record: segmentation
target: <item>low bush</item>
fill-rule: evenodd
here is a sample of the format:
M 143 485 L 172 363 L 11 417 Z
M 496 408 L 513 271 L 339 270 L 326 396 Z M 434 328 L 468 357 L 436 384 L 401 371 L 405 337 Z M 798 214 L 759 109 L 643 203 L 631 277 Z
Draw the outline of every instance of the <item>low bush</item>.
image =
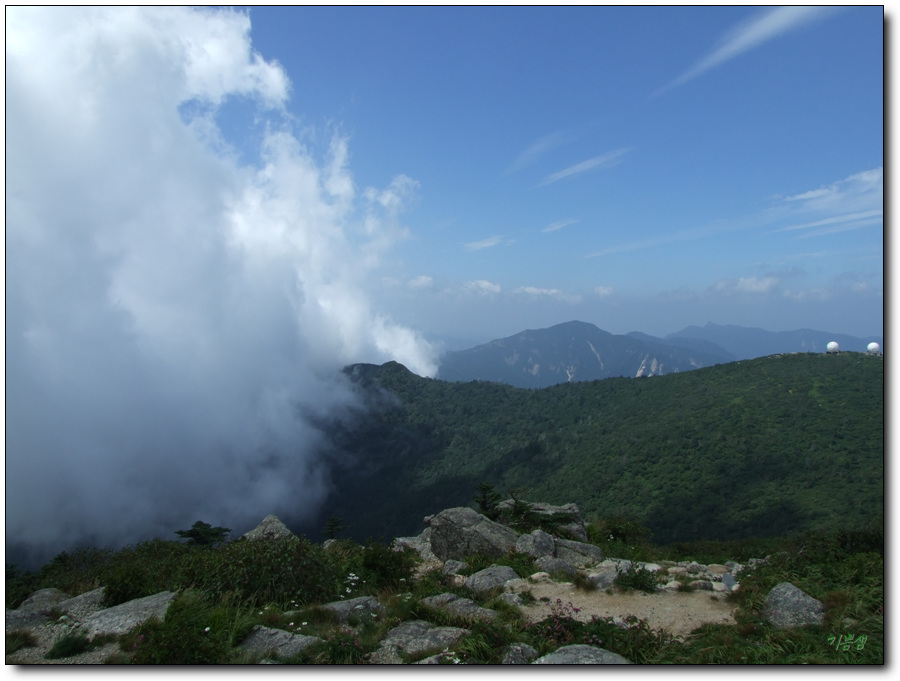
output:
M 92 648 L 91 641 L 83 632 L 78 631 L 74 631 L 67 634 L 55 642 L 48 652 L 44 655 L 46 659 L 57 659 L 71 657 L 86 652 Z
M 656 573 L 639 566 L 632 565 L 626 570 L 620 571 L 616 577 L 614 582 L 616 586 L 626 590 L 634 589 L 643 591 L 649 593 L 653 593 L 657 590 L 658 582 Z
M 326 558 L 321 548 L 301 538 L 288 537 L 283 539 L 239 540 L 211 550 L 195 550 L 185 575 L 185 582 L 216 596 L 234 592 L 244 599 L 256 604 L 277 603 L 285 604 L 294 601 L 299 604 L 323 602 L 337 597 L 340 580 L 332 565 Z
M 163 620 L 152 619 L 135 628 L 119 642 L 124 652 L 132 652 L 132 663 L 137 664 L 212 664 L 228 662 L 233 655 L 233 646 L 239 637 L 247 633 L 252 623 L 245 610 L 231 602 L 226 602 L 215 608 L 206 594 L 192 589 L 179 593 L 170 605 Z

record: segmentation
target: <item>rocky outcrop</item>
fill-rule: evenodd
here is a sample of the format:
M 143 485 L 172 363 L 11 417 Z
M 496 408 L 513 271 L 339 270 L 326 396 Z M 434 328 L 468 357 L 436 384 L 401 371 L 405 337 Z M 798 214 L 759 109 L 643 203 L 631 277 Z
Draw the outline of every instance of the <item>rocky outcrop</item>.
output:
M 444 561 L 449 559 L 464 560 L 466 556 L 480 554 L 490 558 L 500 557 L 515 547 L 518 535 L 514 530 L 495 522 L 467 507 L 457 507 L 442 511 L 436 515 L 425 518 L 425 522 L 430 525 L 431 533 L 430 539 L 431 549 L 437 558 Z
M 288 658 L 298 654 L 310 646 L 324 640 L 318 637 L 295 634 L 279 629 L 270 628 L 260 625 L 256 625 L 245 640 L 240 643 L 239 647 L 246 650 L 263 654 L 273 654 L 279 658 Z
M 764 606 L 763 613 L 770 623 L 779 629 L 812 625 L 822 625 L 824 621 L 824 603 L 810 596 L 800 589 L 789 582 L 782 582 L 773 588 L 766 597 Z
M 554 652 L 536 659 L 532 664 L 633 664 L 629 660 L 618 654 L 605 649 L 583 644 L 576 644 L 561 647 Z
M 352 619 L 359 621 L 363 619 L 376 617 L 384 615 L 387 611 L 385 607 L 375 598 L 371 596 L 364 596 L 344 601 L 336 601 L 328 603 L 321 607 L 333 613 L 339 623 L 346 623 Z
M 523 534 L 518 537 L 515 548 L 517 552 L 530 555 L 535 558 L 547 556 L 554 556 L 556 552 L 556 545 L 552 536 L 544 531 L 537 529 L 528 534 Z
M 388 632 L 375 652 L 370 655 L 368 661 L 372 664 L 403 664 L 404 660 L 401 653 L 411 657 L 417 657 L 427 653 L 444 650 L 455 644 L 466 633 L 465 629 L 454 627 L 439 627 L 422 620 L 412 620 L 404 622 Z
M 275 515 L 271 514 L 264 518 L 257 527 L 241 536 L 244 539 L 251 540 L 270 539 L 297 538 Z
M 542 502 L 520 502 L 510 499 L 500 502 L 496 507 L 503 513 L 511 513 L 519 505 L 525 505 L 530 513 L 540 517 L 546 522 L 550 523 L 571 536 L 582 541 L 588 541 L 584 520 L 576 504 L 572 503 L 558 506 Z
M 443 610 L 451 614 L 470 620 L 475 620 L 492 621 L 497 615 L 497 611 L 482 607 L 470 599 L 461 597 L 449 592 L 434 596 L 422 599 L 421 603 L 426 606 L 437 609 Z
M 499 566 L 495 565 L 475 573 L 466 580 L 466 587 L 471 590 L 480 593 L 503 587 L 511 580 L 518 579 L 518 574 L 511 568 L 507 566 Z
M 583 567 L 598 563 L 604 559 L 603 553 L 601 549 L 591 544 L 559 538 L 554 538 L 555 548 L 555 557 L 565 561 L 577 567 Z
M 157 594 L 133 600 L 96 612 L 85 617 L 82 622 L 89 638 L 106 634 L 121 635 L 154 616 L 160 620 L 164 618 L 170 604 L 175 597 L 175 592 L 166 591 Z

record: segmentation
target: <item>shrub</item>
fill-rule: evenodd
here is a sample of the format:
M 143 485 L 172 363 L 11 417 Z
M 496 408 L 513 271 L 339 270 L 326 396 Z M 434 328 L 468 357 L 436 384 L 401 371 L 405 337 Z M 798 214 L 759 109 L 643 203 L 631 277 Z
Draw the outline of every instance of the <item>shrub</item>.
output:
M 112 549 L 80 548 L 70 552 L 62 552 L 41 568 L 37 576 L 37 583 L 36 588 L 55 587 L 73 596 L 96 588 L 104 584 L 104 573 L 114 556 Z
M 5 600 L 6 608 L 13 609 L 18 608 L 25 599 L 37 590 L 37 575 L 30 572 L 22 572 L 17 566 L 6 563 L 6 572 L 5 589 L 6 587 Z
M 627 570 L 619 572 L 615 580 L 615 584 L 622 589 L 634 589 L 644 591 L 650 593 L 654 593 L 657 589 L 658 581 L 655 573 L 640 566 L 631 565 Z
M 287 603 L 293 600 L 301 604 L 319 602 L 332 598 L 337 592 L 340 578 L 324 555 L 322 549 L 301 538 L 289 537 L 281 539 L 239 540 L 212 550 L 195 551 L 186 574 L 186 581 L 217 596 L 236 591 L 242 599 L 255 603 Z
M 196 551 L 192 547 L 176 541 L 168 541 L 156 538 L 136 545 L 126 547 L 110 557 L 100 575 L 106 588 L 104 594 L 104 603 L 108 606 L 112 606 L 167 590 L 176 590 L 185 585 L 185 569 L 190 556 Z
M 83 632 L 78 631 L 74 631 L 67 634 L 55 642 L 48 652 L 44 655 L 46 659 L 57 659 L 71 657 L 86 652 L 92 648 L 91 642 Z
M 227 626 L 223 626 L 221 614 L 217 617 L 207 595 L 194 590 L 188 590 L 179 594 L 171 603 L 163 621 L 152 619 L 142 624 L 123 638 L 120 644 L 126 652 L 131 648 L 134 664 L 208 664 L 228 662 L 236 633 L 230 622 L 226 620 Z

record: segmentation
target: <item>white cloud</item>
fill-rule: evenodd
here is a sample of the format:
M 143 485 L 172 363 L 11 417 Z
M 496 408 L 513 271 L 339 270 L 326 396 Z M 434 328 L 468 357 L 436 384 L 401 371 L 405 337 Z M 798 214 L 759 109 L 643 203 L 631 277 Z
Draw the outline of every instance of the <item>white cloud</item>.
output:
M 735 286 L 738 291 L 754 293 L 768 293 L 773 289 L 778 282 L 778 278 L 769 276 L 764 278 L 752 277 L 745 277 L 739 278 Z
M 619 164 L 626 153 L 630 152 L 630 148 L 622 148 L 591 158 L 552 174 L 546 176 L 539 186 L 545 186 L 566 178 L 574 176 L 595 168 L 610 168 Z
M 494 294 L 501 292 L 501 286 L 486 280 L 476 280 L 472 281 L 464 282 L 463 288 L 465 292 L 483 295 Z
M 524 286 L 513 290 L 514 294 L 521 294 L 538 297 L 552 297 L 568 303 L 576 303 L 581 301 L 581 297 L 577 295 L 567 294 L 558 289 L 551 289 L 528 286 Z
M 409 288 L 416 289 L 431 288 L 434 284 L 433 278 L 425 275 L 421 275 L 412 279 L 408 283 Z
M 368 297 L 385 252 L 404 234 L 395 219 L 416 183 L 401 175 L 385 190 L 356 191 L 347 163 L 347 141 L 336 136 L 324 159 L 317 158 L 292 134 L 281 110 L 291 87 L 283 68 L 252 51 L 249 16 L 230 10 L 163 8 L 11 8 L 7 15 L 7 388 L 18 397 L 7 424 L 7 538 L 44 543 L 79 540 L 85 531 L 101 532 L 100 541 L 112 543 L 171 533 L 201 518 L 239 530 L 273 512 L 297 517 L 314 512 L 327 490 L 325 471 L 315 451 L 321 436 L 302 416 L 355 408 L 351 393 L 340 383 L 338 369 L 348 362 L 397 360 L 419 373 L 432 374 L 436 367 L 433 348 L 414 332 L 391 322 Z M 216 107 L 232 96 L 246 97 L 267 115 L 258 166 L 239 166 L 215 124 Z M 199 102 L 194 117 L 182 117 L 185 102 Z
M 542 232 L 547 233 L 559 230 L 563 228 L 573 224 L 577 224 L 578 220 L 570 219 L 566 220 L 554 222 L 548 225 L 542 229 Z
M 742 277 L 736 280 L 724 279 L 717 282 L 713 287 L 715 291 L 726 293 L 734 291 L 745 293 L 768 293 L 772 291 L 779 281 L 778 277 L 770 276 L 761 278 L 753 276 L 751 277 Z
M 480 241 L 461 244 L 465 250 L 471 252 L 481 250 L 495 246 L 502 242 L 502 236 L 494 236 Z
M 595 287 L 594 291 L 597 296 L 604 298 L 612 296 L 616 292 L 612 286 L 603 285 Z
M 736 27 L 721 39 L 719 46 L 684 73 L 666 86 L 657 91 L 653 96 L 657 96 L 668 90 L 679 86 L 749 50 L 753 49 L 775 38 L 825 17 L 835 8 L 806 6 L 789 6 L 768 9 Z

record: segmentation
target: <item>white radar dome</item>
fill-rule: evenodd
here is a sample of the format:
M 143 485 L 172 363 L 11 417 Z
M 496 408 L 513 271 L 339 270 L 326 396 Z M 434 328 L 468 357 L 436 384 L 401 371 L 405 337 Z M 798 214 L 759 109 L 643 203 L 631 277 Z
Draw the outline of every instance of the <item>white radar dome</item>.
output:
M 867 348 L 867 352 L 871 354 L 880 354 L 880 346 L 877 342 L 873 342 L 868 344 Z
M 838 342 L 832 341 L 827 343 L 826 350 L 827 353 L 838 353 L 840 348 Z

